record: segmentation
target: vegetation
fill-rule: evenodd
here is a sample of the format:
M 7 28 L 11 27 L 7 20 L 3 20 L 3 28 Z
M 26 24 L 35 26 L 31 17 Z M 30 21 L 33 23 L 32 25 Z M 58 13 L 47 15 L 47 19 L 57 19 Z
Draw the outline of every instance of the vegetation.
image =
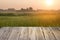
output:
M 17 15 L 12 13 L 3 13 L 5 14 L 1 13 L 0 14 L 0 27 L 5 26 L 3 27 L 7 26 L 8 27 L 9 26 L 14 27 L 18 26 L 16 27 L 21 26 L 33 26 L 33 27 L 37 26 L 40 27 L 38 26 L 43 27 L 50 27 L 48 26 L 52 27 L 55 27 L 60 26 L 60 14 L 34 14 L 36 15 L 28 14 L 30 15 L 26 14 L 22 14 L 18 15 L 20 14 Z

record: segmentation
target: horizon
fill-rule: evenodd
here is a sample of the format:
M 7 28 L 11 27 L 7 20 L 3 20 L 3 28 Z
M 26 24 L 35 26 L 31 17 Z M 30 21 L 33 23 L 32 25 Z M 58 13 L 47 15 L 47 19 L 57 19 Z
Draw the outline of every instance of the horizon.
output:
M 58 10 L 59 11 L 60 9 L 50 9 L 48 10 L 48 9 L 34 9 L 33 7 L 32 10 L 47 10 L 47 11 L 51 11 L 52 10 L 54 11 L 54 10 L 57 11 Z M 0 10 L 8 10 L 8 9 L 21 10 L 21 8 L 20 9 L 16 9 L 16 8 L 6 8 L 6 9 L 4 9 L 2 8 L 2 9 L 0 8 Z M 27 8 L 23 8 L 25 11 Z M 29 8 L 29 7 L 28 7 Z
M 0 9 L 4 9 L 13 8 L 17 9 L 17 10 L 22 8 L 27 9 L 25 8 L 31 7 L 35 10 L 39 9 L 46 10 L 59 10 L 60 8 L 60 0 L 52 0 L 51 3 L 52 1 L 51 5 L 47 4 L 45 3 L 47 3 L 46 0 L 0 0 Z M 47 1 L 49 2 L 50 0 Z

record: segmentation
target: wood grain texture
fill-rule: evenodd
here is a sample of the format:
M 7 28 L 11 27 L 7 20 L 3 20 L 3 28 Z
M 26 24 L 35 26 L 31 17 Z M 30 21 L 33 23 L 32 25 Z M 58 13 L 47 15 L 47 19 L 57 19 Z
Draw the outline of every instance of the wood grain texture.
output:
M 0 28 L 0 40 L 60 40 L 60 27 L 2 27 L 4 28 Z

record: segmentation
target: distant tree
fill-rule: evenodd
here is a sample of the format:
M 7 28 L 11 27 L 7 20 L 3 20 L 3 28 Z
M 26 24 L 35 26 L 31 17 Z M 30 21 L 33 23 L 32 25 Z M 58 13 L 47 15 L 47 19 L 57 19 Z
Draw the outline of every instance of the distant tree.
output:
M 21 8 L 21 11 L 25 11 L 27 9 Z
M 33 11 L 33 9 L 34 8 L 30 7 L 25 9 L 23 8 L 21 8 L 21 11 L 25 11 L 23 12 L 29 11 Z
M 32 11 L 34 9 L 31 7 L 29 7 L 29 10 Z
M 0 9 L 0 11 L 3 11 L 3 9 Z
M 15 9 L 13 8 L 9 8 L 6 10 L 11 11 L 15 11 Z
M 22 7 L 21 10 L 24 10 Z

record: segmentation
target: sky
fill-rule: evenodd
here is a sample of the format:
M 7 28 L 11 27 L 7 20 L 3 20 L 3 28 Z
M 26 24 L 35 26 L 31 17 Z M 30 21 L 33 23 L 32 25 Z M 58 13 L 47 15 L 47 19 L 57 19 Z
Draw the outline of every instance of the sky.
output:
M 13 8 L 17 9 L 24 8 L 32 7 L 34 9 L 55 9 L 53 10 L 57 9 L 60 9 L 60 0 L 52 0 L 52 4 L 50 5 L 49 6 L 47 2 L 46 4 L 46 0 L 0 0 L 0 9 L 2 9 Z

